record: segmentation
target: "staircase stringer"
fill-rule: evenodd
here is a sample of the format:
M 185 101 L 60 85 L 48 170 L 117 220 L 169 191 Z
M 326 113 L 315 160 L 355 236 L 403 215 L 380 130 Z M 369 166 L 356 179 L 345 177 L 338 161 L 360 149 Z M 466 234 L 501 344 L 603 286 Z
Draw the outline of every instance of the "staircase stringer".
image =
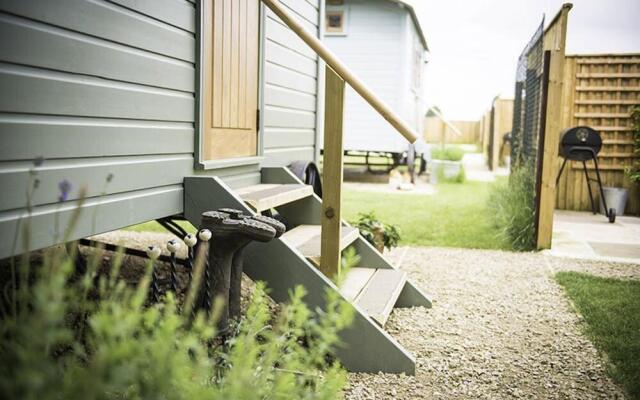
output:
M 286 302 L 289 298 L 289 292 L 297 285 L 303 285 L 308 293 L 303 300 L 311 310 L 324 309 L 326 305 L 325 295 L 329 291 L 335 292 L 354 307 L 354 320 L 351 326 L 341 332 L 340 337 L 343 344 L 336 349 L 336 355 L 348 370 L 354 372 L 377 372 L 415 374 L 415 359 L 397 341 L 381 328 L 358 307 L 344 298 L 335 285 L 313 266 L 294 248 L 290 247 L 279 238 L 268 243 L 253 243 L 245 248 L 245 263 L 244 270 L 251 279 L 265 281 L 271 297 L 277 302 Z M 244 210 L 249 213 L 253 213 L 233 191 L 220 178 L 213 176 L 204 177 L 186 177 L 184 183 L 184 215 L 195 226 L 199 225 L 202 212 L 225 207 L 230 207 Z M 296 201 L 296 203 L 303 202 L 309 198 Z
M 287 204 L 279 207 L 278 211 L 285 217 L 287 221 L 293 225 L 306 224 L 312 224 L 319 225 L 322 206 L 322 201 L 318 196 L 314 195 L 293 203 Z M 398 269 L 361 236 L 354 243 L 355 248 L 357 253 L 361 259 L 360 263 L 363 267 L 372 268 Z M 397 301 L 394 307 L 414 307 L 419 306 L 431 308 L 432 303 L 430 297 L 424 293 L 409 280 L 407 280 Z M 261 170 L 262 183 L 302 183 L 291 171 L 283 167 L 268 167 Z M 347 224 L 344 220 L 342 224 Z

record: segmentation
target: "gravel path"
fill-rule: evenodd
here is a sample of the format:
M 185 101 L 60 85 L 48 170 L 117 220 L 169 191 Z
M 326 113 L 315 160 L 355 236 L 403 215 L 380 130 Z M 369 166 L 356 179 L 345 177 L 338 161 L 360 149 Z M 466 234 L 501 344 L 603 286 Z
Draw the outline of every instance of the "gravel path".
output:
M 421 288 L 434 297 L 433 309 L 417 308 L 395 310 L 386 327 L 397 340 L 416 356 L 418 366 L 416 376 L 392 375 L 351 374 L 346 398 L 351 399 L 476 399 L 528 398 L 563 399 L 599 399 L 624 398 L 623 392 L 604 374 L 604 363 L 593 346 L 581 333 L 581 322 L 561 289 L 552 279 L 552 271 L 562 269 L 578 270 L 605 276 L 640 277 L 640 265 L 608 264 L 554 258 L 540 254 L 477 250 L 425 248 L 407 248 L 394 251 L 388 258 L 402 263 L 402 267 Z
M 350 374 L 346 399 L 497 399 L 510 398 L 581 399 L 624 399 L 622 391 L 609 380 L 604 371 L 604 363 L 593 346 L 581 333 L 581 322 L 561 289 L 552 278 L 553 271 L 566 270 L 585 272 L 605 277 L 640 279 L 640 265 L 565 259 L 537 253 L 512 253 L 500 251 L 405 247 L 394 250 L 386 256 L 409 273 L 415 283 L 434 298 L 433 309 L 418 308 L 394 310 L 385 328 L 417 358 L 417 372 L 415 377 L 386 374 Z M 101 235 L 100 239 L 112 243 L 123 241 L 133 247 L 143 248 L 150 244 L 162 245 L 173 236 L 161 233 L 120 232 Z M 126 261 L 132 272 L 143 267 L 144 261 L 133 256 Z M 243 287 L 243 301 L 251 291 L 251 282 L 246 278 Z

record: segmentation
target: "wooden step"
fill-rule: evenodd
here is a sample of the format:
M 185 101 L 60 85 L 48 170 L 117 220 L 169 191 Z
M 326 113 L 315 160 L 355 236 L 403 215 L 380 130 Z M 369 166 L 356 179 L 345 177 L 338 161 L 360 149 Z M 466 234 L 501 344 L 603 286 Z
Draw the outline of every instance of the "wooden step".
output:
M 263 211 L 313 195 L 313 190 L 312 186 L 303 184 L 259 184 L 257 185 L 249 186 L 235 191 L 240 198 L 257 212 Z
M 318 225 L 300 225 L 284 234 L 281 239 L 289 245 L 296 248 L 308 259 L 316 266 L 319 266 L 320 262 L 321 234 L 321 227 Z M 341 236 L 340 249 L 343 250 L 356 240 L 359 235 L 358 228 L 343 226 L 341 230 Z
M 364 312 L 381 326 L 384 326 L 406 282 L 407 276 L 405 272 L 392 269 L 368 269 L 369 271 L 365 268 L 355 268 L 350 270 L 342 286 L 341 291 L 345 297 L 351 296 L 355 293 L 354 301 Z M 363 285 L 358 292 L 358 285 Z M 353 278 L 350 274 L 354 274 Z
M 351 268 L 340 285 L 340 291 L 346 299 L 351 300 L 349 301 L 355 300 L 362 290 L 367 284 L 377 270 L 374 268 Z

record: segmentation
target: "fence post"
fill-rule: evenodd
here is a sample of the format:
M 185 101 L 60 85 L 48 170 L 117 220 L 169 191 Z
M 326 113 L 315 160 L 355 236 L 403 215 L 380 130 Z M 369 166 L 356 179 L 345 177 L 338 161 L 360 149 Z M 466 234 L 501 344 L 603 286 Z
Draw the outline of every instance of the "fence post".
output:
M 571 4 L 564 4 L 558 16 L 546 30 L 543 37 L 544 50 L 550 52 L 548 85 L 546 107 L 543 111 L 545 118 L 540 122 L 545 125 L 542 130 L 545 136 L 540 149 L 539 169 L 539 192 L 536 217 L 536 248 L 541 249 L 551 248 L 551 244 L 553 224 L 553 217 L 556 200 L 556 189 L 555 182 L 558 169 L 558 151 L 562 126 L 562 106 L 563 84 L 565 57 L 565 48 L 568 14 L 571 8 Z
M 344 97 L 345 81 L 327 65 L 325 80 L 325 110 L 323 160 L 323 189 L 321 227 L 321 251 L 320 270 L 329 278 L 340 274 L 341 207 L 341 193 L 343 177 L 343 131 Z

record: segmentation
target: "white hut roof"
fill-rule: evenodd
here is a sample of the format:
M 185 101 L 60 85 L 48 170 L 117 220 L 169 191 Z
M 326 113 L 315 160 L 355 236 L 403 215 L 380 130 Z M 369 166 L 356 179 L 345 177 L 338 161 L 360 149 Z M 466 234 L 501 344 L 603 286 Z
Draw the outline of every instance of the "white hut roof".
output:
M 412 19 L 414 24 L 425 50 L 429 50 L 424 32 L 422 29 L 421 25 L 414 8 L 409 0 L 389 0 L 407 9 Z

